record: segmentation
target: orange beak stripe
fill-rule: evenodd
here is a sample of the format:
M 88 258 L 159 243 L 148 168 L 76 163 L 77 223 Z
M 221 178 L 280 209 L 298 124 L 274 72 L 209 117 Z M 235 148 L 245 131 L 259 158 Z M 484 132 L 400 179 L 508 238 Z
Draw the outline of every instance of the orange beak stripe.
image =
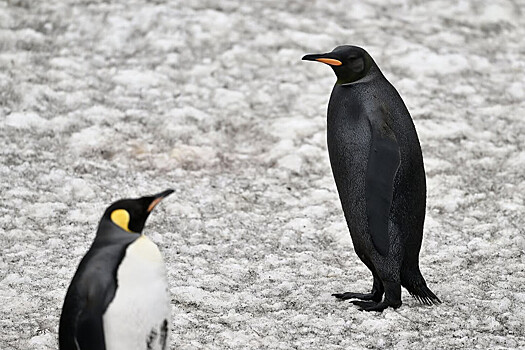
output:
M 342 65 L 342 62 L 336 59 L 324 58 L 318 58 L 320 59 L 316 59 L 316 60 L 329 65 L 339 66 Z
M 153 201 L 152 201 L 147 210 L 149 211 L 147 212 L 151 212 L 154 208 L 163 198 L 164 197 L 159 197 L 161 198 L 157 198 Z

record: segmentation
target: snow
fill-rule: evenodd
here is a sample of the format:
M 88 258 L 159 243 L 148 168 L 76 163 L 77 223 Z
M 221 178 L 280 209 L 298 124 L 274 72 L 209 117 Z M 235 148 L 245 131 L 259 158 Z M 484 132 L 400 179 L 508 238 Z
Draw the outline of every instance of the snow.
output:
M 408 70 L 412 77 L 428 75 L 435 75 L 448 76 L 452 74 L 457 74 L 468 69 L 469 65 L 468 59 L 462 55 L 458 54 L 440 54 L 424 48 L 418 48 L 417 51 L 408 52 L 402 55 L 400 59 L 396 60 L 396 66 L 401 67 L 409 67 Z
M 146 226 L 146 234 L 157 243 L 167 263 L 172 303 L 172 348 L 193 349 L 291 348 L 306 349 L 473 349 L 525 349 L 525 216 L 525 123 L 525 85 L 521 76 L 525 65 L 525 7 L 519 2 L 368 0 L 353 2 L 197 0 L 182 2 L 149 1 L 78 2 L 21 0 L 0 3 L 0 134 L 4 143 L 0 155 L 0 244 L 0 349 L 57 349 L 58 320 L 65 292 L 78 264 L 91 243 L 99 217 L 112 201 L 172 189 L 176 191 L 155 209 Z M 329 294 L 344 291 L 369 291 L 373 278 L 354 252 L 332 177 L 326 146 L 326 108 L 335 76 L 325 65 L 300 61 L 303 54 L 328 51 L 342 43 L 367 47 L 387 78 L 396 86 L 412 114 L 421 141 L 427 174 L 427 215 L 420 265 L 430 287 L 444 303 L 437 307 L 421 306 L 404 291 L 402 308 L 377 314 L 363 313 L 347 302 L 337 302 Z
M 110 131 L 94 124 L 92 127 L 85 128 L 80 131 L 76 133 L 72 134 L 69 140 L 69 150 L 76 153 L 81 154 L 95 151 L 99 150 L 100 151 L 107 147 L 110 147 L 110 141 L 113 137 L 110 132 Z
M 16 112 L 8 115 L 5 120 L 5 125 L 11 127 L 21 129 L 40 129 L 45 127 L 47 120 L 41 117 L 37 114 L 33 112 L 22 112 L 16 113 Z

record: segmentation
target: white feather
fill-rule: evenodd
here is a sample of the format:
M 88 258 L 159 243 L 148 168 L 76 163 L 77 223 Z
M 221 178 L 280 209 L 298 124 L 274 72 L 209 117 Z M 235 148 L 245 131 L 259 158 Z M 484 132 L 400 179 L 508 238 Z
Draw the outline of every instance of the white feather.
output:
M 103 316 L 103 322 L 106 346 L 107 350 L 144 350 L 148 349 L 163 350 L 169 348 L 169 338 L 171 318 L 167 279 L 164 261 L 156 245 L 142 234 L 136 241 L 129 245 L 117 272 L 117 288 L 115 296 Z

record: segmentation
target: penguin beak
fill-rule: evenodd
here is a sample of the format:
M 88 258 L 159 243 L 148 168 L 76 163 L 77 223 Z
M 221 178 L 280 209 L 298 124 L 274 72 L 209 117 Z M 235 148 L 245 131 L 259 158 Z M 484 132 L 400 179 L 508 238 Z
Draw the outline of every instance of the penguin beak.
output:
M 173 189 L 169 189 L 167 190 L 152 196 L 154 198 L 148 207 L 147 211 L 150 212 L 154 209 L 154 208 L 160 201 L 175 191 Z
M 330 57 L 330 53 L 327 53 L 323 54 L 311 54 L 305 55 L 302 59 L 302 60 L 315 61 L 321 62 L 332 66 L 338 66 L 343 65 L 341 61 L 332 57 Z

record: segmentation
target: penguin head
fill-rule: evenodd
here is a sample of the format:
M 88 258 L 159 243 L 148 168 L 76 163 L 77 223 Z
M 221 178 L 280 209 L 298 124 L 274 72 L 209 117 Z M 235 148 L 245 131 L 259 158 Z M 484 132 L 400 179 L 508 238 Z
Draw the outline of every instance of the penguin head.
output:
M 152 196 L 147 196 L 135 199 L 123 199 L 115 202 L 108 207 L 105 212 L 102 220 L 109 220 L 114 224 L 126 231 L 132 233 L 141 233 L 144 227 L 146 221 L 149 215 L 156 205 L 164 198 L 174 192 L 174 190 L 169 189 L 167 190 Z
M 357 81 L 366 76 L 370 69 L 375 64 L 371 56 L 363 49 L 357 46 L 343 45 L 335 48 L 332 52 L 320 54 L 313 54 L 305 55 L 301 60 L 318 61 L 330 65 L 337 77 L 337 84 L 340 85 L 348 84 Z

